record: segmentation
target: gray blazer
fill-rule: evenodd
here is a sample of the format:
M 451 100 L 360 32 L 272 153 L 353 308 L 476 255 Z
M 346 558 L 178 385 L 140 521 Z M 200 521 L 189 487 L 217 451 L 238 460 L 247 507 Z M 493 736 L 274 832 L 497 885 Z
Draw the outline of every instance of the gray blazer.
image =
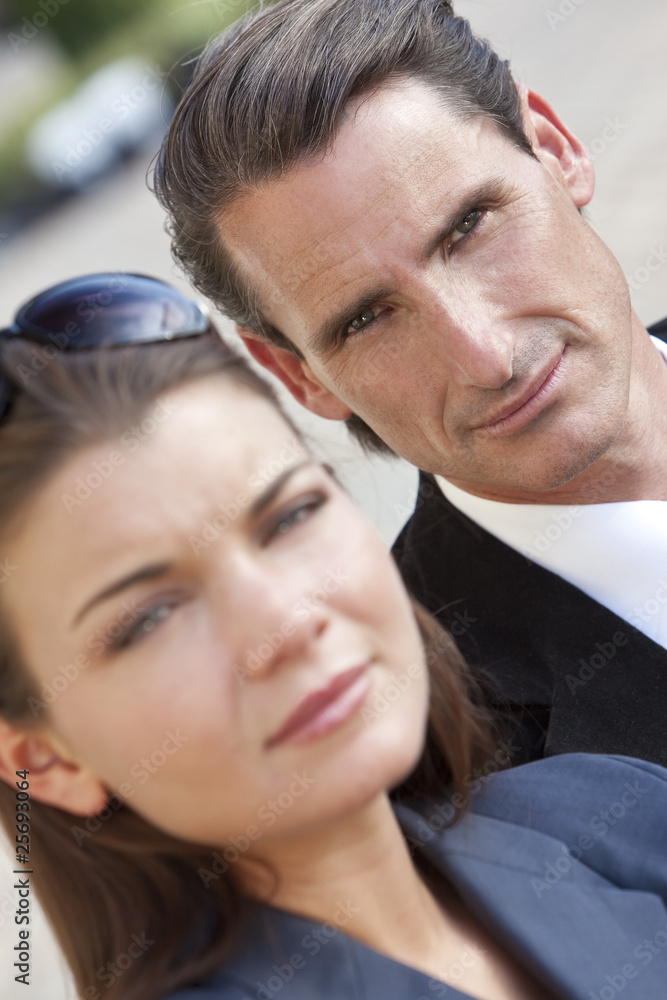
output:
M 574 754 L 545 759 L 470 783 L 470 811 L 450 829 L 445 825 L 452 811 L 449 801 L 396 804 L 397 815 L 412 851 L 422 851 L 451 882 L 480 921 L 557 998 L 577 1000 L 667 1000 L 667 769 L 629 758 Z M 242 953 L 208 982 L 172 995 L 172 1000 L 428 1000 L 435 997 L 465 998 L 465 967 L 475 956 L 463 954 L 449 976 L 457 989 L 380 954 L 349 937 L 343 929 L 356 900 L 341 900 L 331 924 L 317 924 L 309 919 L 259 904 L 254 910 L 252 929 Z

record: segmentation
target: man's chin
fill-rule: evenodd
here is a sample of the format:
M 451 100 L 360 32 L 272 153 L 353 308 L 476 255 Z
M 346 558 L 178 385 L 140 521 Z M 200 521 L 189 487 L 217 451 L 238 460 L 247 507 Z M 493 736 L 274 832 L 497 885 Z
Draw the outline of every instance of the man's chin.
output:
M 593 467 L 608 451 L 615 439 L 615 434 L 610 440 L 598 441 L 595 448 L 588 448 L 579 452 L 574 448 L 568 450 L 543 448 L 541 455 L 531 455 L 529 460 L 521 462 L 504 462 L 500 465 L 490 463 L 477 469 L 471 476 L 453 475 L 441 470 L 434 470 L 461 489 L 478 496 L 511 502 L 528 502 L 549 504 L 572 503 L 574 495 L 579 493 L 578 481 L 581 480 L 582 502 L 586 494 L 585 488 L 605 473 L 601 467 L 598 477 L 593 471 Z M 559 492 L 567 494 L 567 498 L 557 496 Z

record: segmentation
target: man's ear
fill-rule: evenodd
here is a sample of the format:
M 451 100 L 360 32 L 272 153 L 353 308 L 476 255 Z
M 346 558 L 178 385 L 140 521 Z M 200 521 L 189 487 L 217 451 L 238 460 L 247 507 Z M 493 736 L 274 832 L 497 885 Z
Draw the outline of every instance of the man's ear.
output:
M 95 815 L 105 807 L 108 796 L 103 784 L 86 768 L 73 761 L 57 739 L 42 730 L 19 729 L 4 720 L 0 720 L 0 777 L 12 787 L 22 778 L 16 776 L 17 771 L 28 771 L 29 789 L 32 798 L 78 815 Z
M 306 362 L 300 359 L 290 351 L 271 343 L 245 327 L 237 326 L 237 330 L 253 359 L 268 370 L 280 380 L 299 403 L 319 416 L 334 420 L 346 420 L 352 413 L 351 409 L 317 379 Z
M 595 178 L 593 164 L 587 149 L 566 127 L 548 103 L 538 94 L 519 83 L 517 87 L 521 102 L 524 128 L 537 157 L 557 180 L 567 188 L 576 207 L 581 208 L 591 200 L 594 190 Z

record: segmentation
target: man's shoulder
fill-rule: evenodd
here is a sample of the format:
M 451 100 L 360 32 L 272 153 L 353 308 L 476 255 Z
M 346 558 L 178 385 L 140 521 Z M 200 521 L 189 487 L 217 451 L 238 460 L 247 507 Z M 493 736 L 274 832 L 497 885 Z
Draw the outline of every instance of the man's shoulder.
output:
M 433 476 L 422 472 L 414 510 L 392 547 L 392 554 L 410 593 L 435 614 L 450 602 L 495 602 L 500 581 L 507 574 L 520 589 L 530 590 L 536 565 L 464 514 L 446 498 Z M 441 621 L 451 627 L 446 615 Z
M 653 324 L 647 328 L 649 334 L 663 341 L 667 342 L 667 317 Z
M 451 542 L 466 536 L 476 538 L 488 534 L 446 499 L 434 476 L 429 473 L 420 472 L 418 488 L 412 513 L 397 537 L 392 547 L 392 554 L 398 563 L 417 547 L 422 548 L 431 546 L 435 542 L 434 553 Z

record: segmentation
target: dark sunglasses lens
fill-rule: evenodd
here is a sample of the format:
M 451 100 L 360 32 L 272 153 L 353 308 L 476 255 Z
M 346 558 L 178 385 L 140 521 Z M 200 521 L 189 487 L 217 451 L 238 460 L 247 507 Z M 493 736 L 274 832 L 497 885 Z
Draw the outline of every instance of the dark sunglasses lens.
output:
M 8 380 L 2 371 L 0 371 L 0 420 L 4 416 L 9 404 L 11 393 L 11 386 Z
M 207 328 L 208 320 L 200 308 L 179 292 L 153 279 L 136 275 L 109 274 L 90 276 L 62 283 L 36 297 L 18 314 L 17 321 L 27 334 L 51 342 L 64 349 L 73 350 L 95 347 L 105 342 L 116 344 L 149 342 L 201 333 Z

